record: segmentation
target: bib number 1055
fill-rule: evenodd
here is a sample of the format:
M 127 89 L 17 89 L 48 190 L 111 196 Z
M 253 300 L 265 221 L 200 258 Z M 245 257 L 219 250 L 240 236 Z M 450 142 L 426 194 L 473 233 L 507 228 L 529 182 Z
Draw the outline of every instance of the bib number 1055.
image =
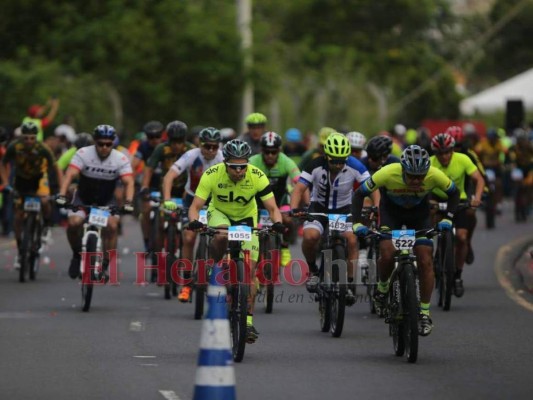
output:
M 251 241 L 252 239 L 252 231 L 251 227 L 245 226 L 230 226 L 228 229 L 228 240 L 231 241 Z

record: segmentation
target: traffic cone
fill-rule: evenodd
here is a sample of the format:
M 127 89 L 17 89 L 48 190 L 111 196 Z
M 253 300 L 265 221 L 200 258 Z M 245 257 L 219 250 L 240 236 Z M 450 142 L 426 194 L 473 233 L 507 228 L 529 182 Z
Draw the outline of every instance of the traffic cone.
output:
M 221 276 L 222 270 L 217 262 L 212 271 L 208 288 L 208 306 L 207 315 L 203 322 L 195 384 L 193 400 L 229 400 L 236 399 L 235 378 L 230 338 L 230 326 L 227 318 L 226 297 L 227 292 L 225 286 L 218 283 L 216 278 Z

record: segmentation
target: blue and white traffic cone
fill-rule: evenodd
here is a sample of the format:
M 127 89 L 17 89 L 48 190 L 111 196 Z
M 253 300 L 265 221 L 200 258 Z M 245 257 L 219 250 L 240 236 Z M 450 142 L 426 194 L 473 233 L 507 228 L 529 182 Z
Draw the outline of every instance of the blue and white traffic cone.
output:
M 235 378 L 231 348 L 229 320 L 227 319 L 226 296 L 227 292 L 225 286 L 218 283 L 216 278 L 221 276 L 222 269 L 217 262 L 212 271 L 208 288 L 208 306 L 207 315 L 203 322 L 194 392 L 193 400 L 229 400 L 236 399 Z

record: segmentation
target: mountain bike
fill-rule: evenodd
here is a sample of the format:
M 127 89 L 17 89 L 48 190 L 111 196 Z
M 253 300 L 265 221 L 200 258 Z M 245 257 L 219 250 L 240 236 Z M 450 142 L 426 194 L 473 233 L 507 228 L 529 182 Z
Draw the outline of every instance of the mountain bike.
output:
M 228 288 L 227 302 L 228 316 L 230 324 L 230 331 L 233 360 L 238 363 L 243 359 L 246 345 L 247 325 L 248 298 L 250 294 L 250 288 L 251 278 L 249 269 L 251 264 L 250 251 L 247 249 L 242 249 L 243 242 L 252 240 L 252 234 L 260 234 L 264 232 L 269 232 L 273 233 L 270 227 L 258 228 L 242 225 L 234 225 L 229 227 L 205 227 L 200 234 L 212 237 L 218 234 L 226 233 L 228 237 L 228 245 L 224 256 L 221 262 L 225 278 L 224 282 Z
M 164 266 L 165 270 L 164 297 L 167 300 L 177 296 L 177 289 L 178 285 L 176 281 L 172 276 L 172 268 L 175 262 L 181 258 L 183 242 L 182 237 L 183 220 L 185 213 L 183 206 L 183 200 L 180 198 L 173 198 L 171 199 L 177 206 L 176 210 L 172 211 L 163 209 L 164 221 L 164 230 L 165 234 L 164 239 L 163 252 L 167 252 Z M 190 298 L 188 302 L 192 302 L 192 298 Z
M 260 251 L 259 260 L 262 270 L 257 272 L 259 278 L 259 282 L 264 293 L 265 299 L 265 313 L 272 313 L 274 300 L 274 284 L 278 281 L 279 277 L 281 242 L 280 235 L 271 235 L 268 231 L 259 232 L 259 247 Z M 261 209 L 259 215 L 259 227 L 271 227 L 273 224 L 266 209 Z
M 108 225 L 108 221 L 111 216 L 120 215 L 120 208 L 115 206 L 111 207 L 105 206 L 71 205 L 65 205 L 65 208 L 75 211 L 82 210 L 85 212 L 85 220 L 83 224 L 82 247 L 80 267 L 82 300 L 82 311 L 87 313 L 90 309 L 93 293 L 94 284 L 105 284 L 105 277 L 103 267 L 103 250 L 102 231 Z
M 20 201 L 24 212 L 23 217 L 24 222 L 23 225 L 19 258 L 20 267 L 19 272 L 19 282 L 26 282 L 26 275 L 31 280 L 35 280 L 39 268 L 40 252 L 42 245 L 43 218 L 41 210 L 41 197 L 30 194 L 21 194 L 15 193 L 16 202 Z
M 400 356 L 406 355 L 408 362 L 415 363 L 418 355 L 418 325 L 420 297 L 418 272 L 416 260 L 413 249 L 417 235 L 424 235 L 429 238 L 437 231 L 433 228 L 415 231 L 410 229 L 393 230 L 389 233 L 372 231 L 368 236 L 375 236 L 391 240 L 396 250 L 394 257 L 394 268 L 391 275 L 385 317 L 385 322 L 389 324 L 389 335 L 392 336 L 395 355 Z
M 379 237 L 368 237 L 364 239 L 366 247 L 366 262 L 358 266 L 361 270 L 361 281 L 366 288 L 366 296 L 369 302 L 370 312 L 375 315 L 376 312 L 374 302 L 374 295 L 377 288 L 377 261 L 379 257 Z M 371 207 L 363 207 L 361 214 L 362 219 L 372 232 L 378 229 L 378 207 L 373 206 Z M 361 249 L 359 259 L 362 260 L 361 253 Z

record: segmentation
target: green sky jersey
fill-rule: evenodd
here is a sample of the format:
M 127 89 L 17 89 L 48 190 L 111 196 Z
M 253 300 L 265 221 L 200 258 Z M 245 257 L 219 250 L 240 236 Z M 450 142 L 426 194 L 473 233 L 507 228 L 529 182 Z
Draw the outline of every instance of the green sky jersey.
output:
M 259 168 L 249 165 L 244 178 L 235 184 L 229 177 L 224 163 L 219 163 L 206 170 L 203 174 L 196 190 L 195 195 L 206 201 L 211 195 L 211 201 L 209 205 L 209 209 L 214 208 L 225 214 L 229 218 L 233 220 L 241 220 L 245 218 L 257 216 L 257 205 L 255 199 L 256 194 L 263 201 L 273 197 L 273 195 L 268 178 Z
M 465 189 L 465 180 L 467 176 L 471 176 L 478 169 L 468 156 L 464 154 L 454 152 L 449 164 L 446 168 L 440 163 L 435 155 L 431 156 L 431 165 L 441 171 L 453 181 L 460 192 L 460 200 L 467 200 L 467 195 Z M 441 190 L 435 188 L 434 193 L 440 198 L 447 199 L 447 195 Z
M 250 164 L 257 167 L 266 174 L 270 182 L 277 203 L 280 204 L 283 197 L 287 191 L 287 179 L 289 177 L 293 181 L 300 175 L 300 171 L 293 160 L 283 153 L 279 153 L 278 159 L 276 163 L 272 168 L 268 168 L 264 162 L 262 154 L 257 154 L 251 157 L 249 161 Z

